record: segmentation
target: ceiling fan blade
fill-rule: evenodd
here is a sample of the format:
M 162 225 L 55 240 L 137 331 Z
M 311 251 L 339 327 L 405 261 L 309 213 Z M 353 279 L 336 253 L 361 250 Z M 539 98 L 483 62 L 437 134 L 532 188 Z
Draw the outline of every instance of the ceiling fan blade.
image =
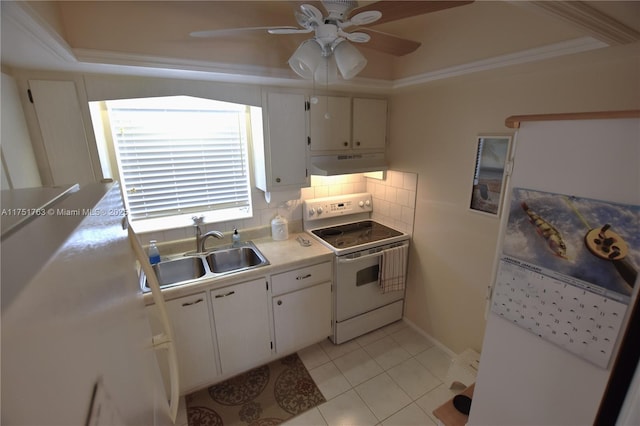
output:
M 369 11 L 365 11 L 358 13 L 348 20 L 354 25 L 366 25 L 380 20 L 382 16 L 382 12 L 375 10 L 371 10 Z
M 289 31 L 293 30 L 300 31 L 300 29 L 293 27 L 284 26 L 280 27 L 272 27 L 267 26 L 263 27 L 246 27 L 236 28 L 222 29 L 199 31 L 191 32 L 189 35 L 196 38 L 209 38 L 222 37 L 236 34 L 241 32 L 260 31 L 269 31 L 269 32 L 278 30 L 283 31 L 287 30 Z M 309 32 L 312 30 L 301 30 L 304 31 Z
M 370 35 L 363 32 L 354 32 L 350 33 L 344 33 L 344 37 L 348 40 L 352 42 L 359 43 L 365 43 L 369 41 L 370 41 L 371 37 Z
M 294 34 L 311 33 L 313 30 L 313 28 L 300 29 L 298 28 L 290 28 L 282 27 L 280 28 L 271 28 L 266 31 L 270 34 Z
M 405 39 L 386 33 L 366 28 L 358 28 L 358 31 L 369 34 L 371 38 L 369 42 L 363 46 L 396 56 L 403 56 L 413 52 L 421 46 L 420 42 Z
M 315 25 L 317 25 L 314 20 L 310 18 L 306 15 L 300 12 L 296 11 L 295 10 L 294 15 L 296 20 L 299 25 L 304 28 L 311 28 Z
M 370 11 L 381 11 L 382 17 L 375 24 L 380 24 L 414 16 L 420 15 L 469 4 L 474 0 L 452 0 L 438 1 L 440 0 L 400 1 L 383 0 L 374 2 L 354 10 L 354 17 L 363 12 Z
M 323 22 L 323 17 L 322 13 L 319 9 L 314 6 L 310 4 L 301 4 L 300 8 L 303 14 L 310 18 L 311 20 L 315 20 L 316 22 L 321 23 Z

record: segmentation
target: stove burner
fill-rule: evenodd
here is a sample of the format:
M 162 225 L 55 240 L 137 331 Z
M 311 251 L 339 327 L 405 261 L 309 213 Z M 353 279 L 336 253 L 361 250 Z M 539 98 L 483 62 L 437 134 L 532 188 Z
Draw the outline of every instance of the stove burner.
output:
M 350 247 L 358 244 L 358 238 L 356 237 L 345 236 L 341 236 L 331 241 L 333 245 L 340 248 L 346 247 Z
M 334 237 L 339 236 L 343 234 L 343 231 L 342 231 L 338 229 L 333 229 L 329 228 L 327 229 L 319 230 L 318 232 L 318 236 L 323 237 Z
M 358 222 L 314 230 L 311 232 L 335 248 L 343 249 L 378 241 L 402 235 L 402 233 L 370 220 Z

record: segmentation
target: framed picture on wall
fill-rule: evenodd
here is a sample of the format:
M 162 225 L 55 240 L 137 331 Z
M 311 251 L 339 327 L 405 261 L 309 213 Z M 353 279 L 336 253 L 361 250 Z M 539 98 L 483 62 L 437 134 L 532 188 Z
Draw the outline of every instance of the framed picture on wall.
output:
M 512 135 L 479 135 L 477 139 L 476 156 L 470 205 L 471 210 L 491 215 L 499 216 L 505 187 L 505 168 L 510 151 Z

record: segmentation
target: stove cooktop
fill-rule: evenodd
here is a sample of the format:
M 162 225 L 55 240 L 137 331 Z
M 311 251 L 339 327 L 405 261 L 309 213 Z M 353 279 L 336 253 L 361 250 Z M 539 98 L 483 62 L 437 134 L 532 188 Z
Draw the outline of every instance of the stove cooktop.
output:
M 311 232 L 316 236 L 324 241 L 336 249 L 342 249 L 359 246 L 365 244 L 379 241 L 404 235 L 400 232 L 371 220 L 366 220 L 357 222 L 335 226 L 313 230 Z

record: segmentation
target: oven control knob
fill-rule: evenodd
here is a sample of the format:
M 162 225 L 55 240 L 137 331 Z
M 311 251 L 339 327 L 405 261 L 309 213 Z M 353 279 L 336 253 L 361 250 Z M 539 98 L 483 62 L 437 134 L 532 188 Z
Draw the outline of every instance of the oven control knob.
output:
M 318 215 L 319 215 L 323 212 L 323 208 L 322 207 L 318 207 L 317 210 Z
M 310 208 L 308 212 L 309 216 L 313 216 L 315 214 L 315 210 L 312 206 L 312 208 Z
M 364 207 L 364 201 L 359 201 L 358 205 L 360 206 L 358 207 L 362 207 L 360 208 Z
M 365 202 L 365 204 L 368 208 L 371 204 L 371 202 L 368 198 Z

